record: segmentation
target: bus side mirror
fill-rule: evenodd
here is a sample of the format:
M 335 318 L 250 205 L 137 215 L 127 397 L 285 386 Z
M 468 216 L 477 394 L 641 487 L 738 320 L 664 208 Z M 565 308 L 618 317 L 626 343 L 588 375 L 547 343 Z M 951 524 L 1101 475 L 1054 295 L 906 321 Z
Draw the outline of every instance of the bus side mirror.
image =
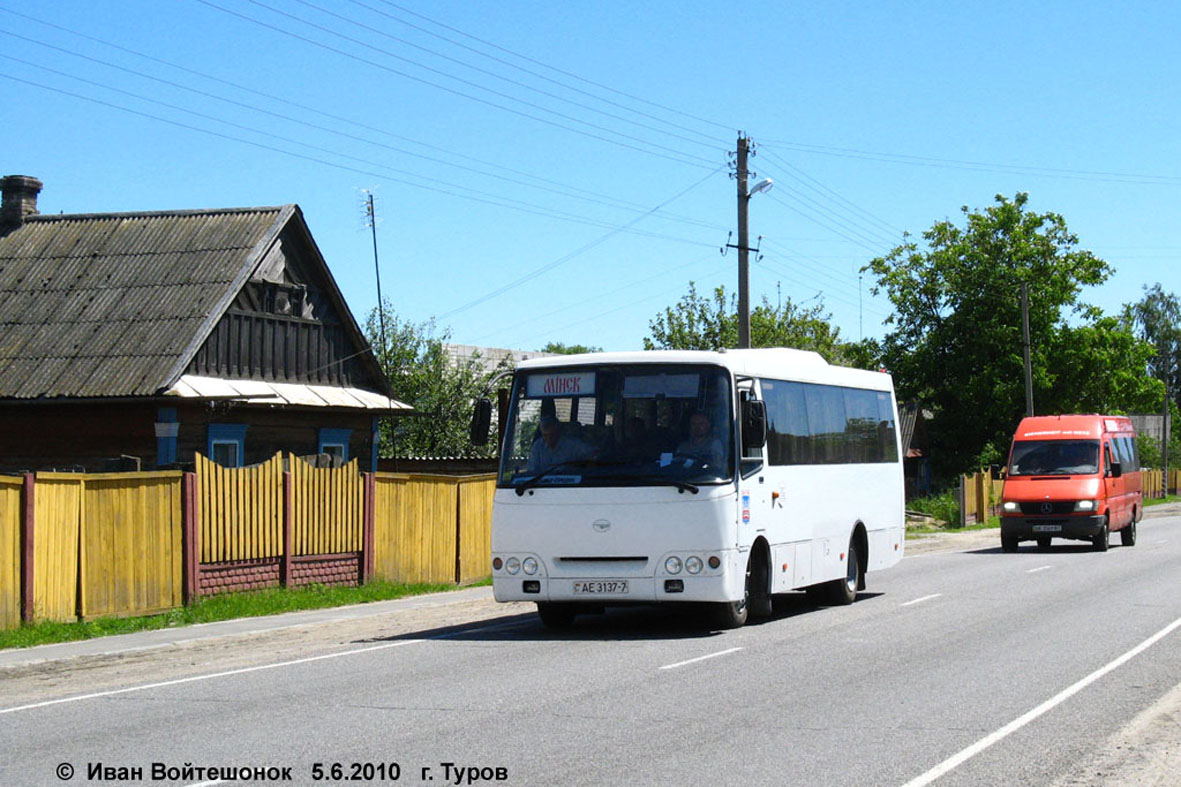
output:
M 1122 476 L 1122 463 L 1117 461 L 1113 461 L 1110 466 L 1111 471 L 1110 474 L 1112 478 L 1118 478 Z
M 470 439 L 473 445 L 482 446 L 487 444 L 491 425 L 491 401 L 487 398 L 481 398 L 476 401 L 470 428 Z
M 756 449 L 760 449 L 766 444 L 767 436 L 767 423 L 765 405 L 761 400 L 747 400 L 742 402 L 742 432 L 743 454 L 747 455 Z

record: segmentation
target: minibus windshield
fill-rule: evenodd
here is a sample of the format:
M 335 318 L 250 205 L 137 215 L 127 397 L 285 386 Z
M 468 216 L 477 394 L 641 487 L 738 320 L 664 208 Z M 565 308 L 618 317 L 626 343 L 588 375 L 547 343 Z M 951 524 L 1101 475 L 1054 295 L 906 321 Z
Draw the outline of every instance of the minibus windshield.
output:
M 538 486 L 673 486 L 693 491 L 694 485 L 722 483 L 733 478 L 735 461 L 732 381 L 727 371 L 717 366 L 678 364 L 617 364 L 580 367 L 567 366 L 521 370 L 516 377 L 506 427 L 498 485 L 522 490 Z
M 1009 476 L 1060 475 L 1093 475 L 1099 471 L 1099 442 L 1094 440 L 1033 440 L 1014 442 L 1009 471 Z

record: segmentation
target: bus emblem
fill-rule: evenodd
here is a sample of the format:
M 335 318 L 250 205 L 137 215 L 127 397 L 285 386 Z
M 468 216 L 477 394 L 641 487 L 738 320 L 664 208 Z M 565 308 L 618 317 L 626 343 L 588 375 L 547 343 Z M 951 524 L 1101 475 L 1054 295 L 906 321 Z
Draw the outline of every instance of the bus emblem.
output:
M 608 520 L 600 519 L 593 522 L 592 527 L 597 532 L 605 532 L 609 530 L 612 524 Z

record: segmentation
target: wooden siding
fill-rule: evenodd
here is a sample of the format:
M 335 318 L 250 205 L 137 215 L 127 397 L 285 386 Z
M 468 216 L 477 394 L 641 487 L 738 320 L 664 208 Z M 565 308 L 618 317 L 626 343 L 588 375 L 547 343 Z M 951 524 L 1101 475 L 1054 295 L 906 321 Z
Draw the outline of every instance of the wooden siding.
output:
M 21 578 L 21 536 L 22 518 L 21 509 L 23 484 L 21 479 L 0 477 L 0 629 L 16 627 L 20 622 Z
M 82 589 L 78 614 L 85 618 L 107 615 L 140 615 L 160 612 L 182 605 L 182 518 L 181 502 L 182 472 L 88 475 L 85 479 L 82 526 Z
M 354 460 L 339 468 L 315 468 L 293 456 L 290 461 L 292 485 L 292 504 L 293 554 L 299 556 L 361 551 L 362 537 L 364 494 L 364 480 L 358 469 L 358 462 Z
M 38 473 L 36 477 L 34 546 L 35 554 L 33 616 L 35 620 L 72 621 L 76 619 L 78 586 L 79 541 L 84 499 L 84 477 L 79 474 L 53 473 Z
M 216 377 L 345 386 L 358 385 L 368 387 L 374 384 L 361 370 L 358 363 L 351 358 L 356 352 L 340 325 L 322 323 L 302 318 L 234 311 L 229 311 L 222 317 L 188 366 L 186 373 Z
M 458 582 L 463 583 L 478 580 L 491 575 L 491 515 L 496 475 L 462 478 L 458 483 L 459 505 L 459 524 L 460 542 L 458 546 L 460 564 Z
M 283 506 L 282 455 L 277 455 L 257 467 L 230 469 L 224 468 L 198 453 L 195 458 L 197 480 L 200 562 L 207 563 L 275 557 L 282 555 L 282 516 Z
M 455 581 L 457 486 L 454 478 L 419 476 L 414 477 L 379 473 L 376 477 L 374 541 L 374 578 L 393 582 L 414 583 L 430 582 L 445 583 Z

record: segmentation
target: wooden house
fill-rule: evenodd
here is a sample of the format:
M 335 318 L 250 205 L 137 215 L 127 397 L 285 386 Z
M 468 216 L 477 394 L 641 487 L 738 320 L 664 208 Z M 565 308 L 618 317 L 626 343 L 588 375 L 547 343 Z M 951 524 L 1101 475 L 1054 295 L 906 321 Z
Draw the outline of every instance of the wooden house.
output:
M 0 472 L 56 469 L 99 470 L 171 467 L 189 464 L 198 451 L 229 467 L 256 463 L 281 450 L 303 455 L 325 453 L 347 460 L 358 457 L 364 470 L 376 467 L 377 418 L 412 413 L 411 408 L 392 399 L 389 384 L 344 300 L 298 206 L 41 216 L 35 204 L 42 182 L 24 175 L 2 178 L 3 204 L 0 213 Z

